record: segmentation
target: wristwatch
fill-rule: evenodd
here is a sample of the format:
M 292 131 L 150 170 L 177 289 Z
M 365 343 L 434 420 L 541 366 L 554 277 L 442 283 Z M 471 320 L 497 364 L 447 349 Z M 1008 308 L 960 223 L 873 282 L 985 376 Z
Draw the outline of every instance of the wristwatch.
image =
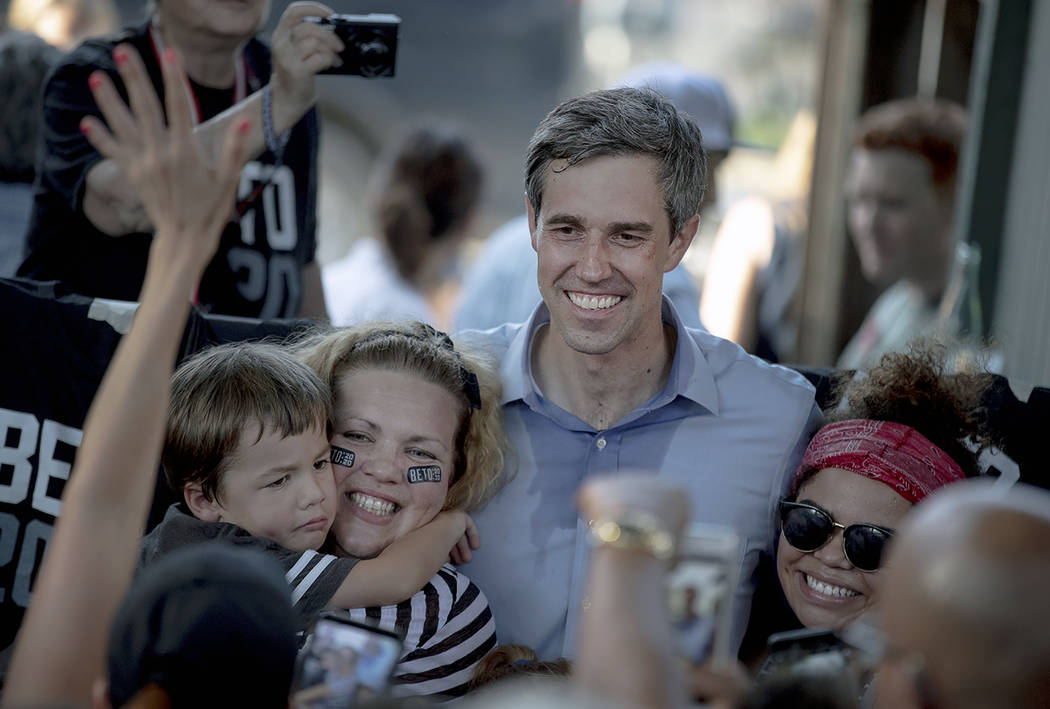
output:
M 663 562 L 671 561 L 675 552 L 675 537 L 657 517 L 645 513 L 624 511 L 612 517 L 598 519 L 589 521 L 590 541 L 592 546 L 605 546 L 645 552 Z

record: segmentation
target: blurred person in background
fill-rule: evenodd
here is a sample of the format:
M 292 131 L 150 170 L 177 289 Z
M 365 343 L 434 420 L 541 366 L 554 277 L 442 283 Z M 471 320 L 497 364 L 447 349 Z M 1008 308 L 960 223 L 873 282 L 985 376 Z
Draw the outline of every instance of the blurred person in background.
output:
M 246 166 L 231 210 L 237 217 L 226 226 L 220 245 L 194 296 L 203 309 L 224 314 L 265 318 L 325 315 L 319 268 L 315 259 L 318 118 L 312 107 L 316 97 L 313 75 L 339 61 L 342 42 L 331 32 L 304 18 L 331 14 L 327 6 L 306 2 L 290 4 L 273 33 L 272 50 L 254 37 L 269 14 L 269 1 L 161 0 L 154 5 L 148 20 L 107 37 L 85 41 L 61 62 L 47 80 L 43 101 L 43 139 L 32 216 L 19 275 L 39 280 L 59 280 L 71 291 L 90 296 L 127 300 L 138 299 L 153 229 L 134 187 L 113 163 L 94 150 L 80 130 L 83 117 L 99 115 L 89 85 L 99 78 L 92 73 L 100 70 L 114 78 L 127 56 L 114 47 L 122 41 L 132 45 L 142 57 L 156 93 L 161 91 L 160 65 L 169 50 L 180 53 L 188 71 L 195 135 L 209 155 L 216 137 L 227 125 L 248 115 L 252 118 L 249 149 L 254 157 Z M 139 148 L 147 150 L 152 142 L 147 138 Z
M 1008 488 L 975 482 L 954 486 L 933 496 L 908 522 L 891 554 L 882 617 L 886 642 L 875 682 L 876 706 L 897 709 L 940 706 L 961 709 L 1031 709 L 1049 706 L 1050 686 L 1050 605 L 1045 594 L 1050 583 L 1050 495 L 1047 491 L 1020 483 Z
M 874 364 L 883 353 L 903 350 L 911 339 L 930 332 L 937 323 L 938 309 L 948 279 L 954 245 L 952 224 L 957 171 L 967 119 L 963 107 L 944 100 L 902 99 L 879 105 L 862 114 L 849 165 L 846 184 L 848 227 L 859 256 L 863 274 L 871 283 L 888 287 L 873 304 L 860 327 L 841 353 L 836 365 L 841 369 L 864 369 Z
M 536 278 L 536 254 L 529 239 L 530 225 L 523 215 L 502 226 L 488 238 L 466 274 L 454 323 L 455 329 L 487 329 L 508 322 L 521 322 L 527 319 L 541 298 Z M 735 143 L 734 136 L 735 111 L 722 81 L 671 62 L 640 65 L 620 78 L 614 85 L 652 88 L 693 119 L 700 128 L 708 158 L 708 180 L 701 212 L 717 200 L 716 171 Z M 700 328 L 698 285 L 687 268 L 681 264 L 665 275 L 663 288 L 687 326 Z
M 810 111 L 801 111 L 794 118 L 774 163 L 775 180 L 770 197 L 754 195 L 735 202 L 729 207 L 719 227 L 705 271 L 700 303 L 700 318 L 710 332 L 740 344 L 746 350 L 771 362 L 790 361 L 795 352 L 796 324 L 790 319 L 790 308 L 801 277 L 804 255 L 804 238 L 808 220 L 806 199 L 808 194 L 817 121 Z
M 70 51 L 84 39 L 107 34 L 119 27 L 120 15 L 113 0 L 11 0 L 8 10 L 7 21 L 9 27 L 35 34 L 64 52 Z
M 322 269 L 322 281 L 332 325 L 343 326 L 369 321 L 419 320 L 446 330 L 451 317 L 451 294 L 455 292 L 455 269 L 460 246 L 480 197 L 483 177 L 481 162 L 465 133 L 449 127 L 417 127 L 401 143 L 388 150 L 381 163 L 372 210 L 379 238 L 360 236 L 347 255 Z
M 13 277 L 21 259 L 22 245 L 32 206 L 32 184 L 35 174 L 35 149 L 39 124 L 40 96 L 46 74 L 62 54 L 39 37 L 16 30 L 2 30 L 0 34 L 0 94 L 4 99 L 0 106 L 0 277 Z

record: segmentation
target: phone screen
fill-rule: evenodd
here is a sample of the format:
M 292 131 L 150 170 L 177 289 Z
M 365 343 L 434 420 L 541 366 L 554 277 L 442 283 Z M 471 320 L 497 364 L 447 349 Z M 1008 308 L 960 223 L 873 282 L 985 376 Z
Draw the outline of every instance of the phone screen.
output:
M 732 529 L 716 525 L 694 524 L 689 527 L 680 542 L 677 562 L 669 575 L 668 588 L 668 607 L 678 653 L 692 663 L 700 664 L 709 658 L 731 659 L 730 630 L 732 622 L 732 601 L 736 585 L 740 562 L 739 538 Z
M 366 699 L 386 693 L 395 666 L 402 652 L 402 641 L 398 635 L 335 615 L 322 614 L 299 656 L 293 699 L 294 705 L 299 708 L 320 709 L 344 708 Z

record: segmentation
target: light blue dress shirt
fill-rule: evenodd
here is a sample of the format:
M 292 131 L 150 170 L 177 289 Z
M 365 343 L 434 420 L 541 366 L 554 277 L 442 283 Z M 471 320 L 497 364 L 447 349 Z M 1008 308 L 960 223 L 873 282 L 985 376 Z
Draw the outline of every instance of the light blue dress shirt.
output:
M 486 241 L 464 277 L 454 323 L 454 330 L 487 329 L 507 323 L 518 323 L 527 320 L 541 300 L 537 279 L 537 254 L 532 247 L 528 218 L 523 215 L 508 222 L 495 231 Z M 699 295 L 694 279 L 684 265 L 680 264 L 663 277 L 663 293 L 670 298 L 686 325 L 693 328 L 702 328 L 699 316 Z
M 549 310 L 541 302 L 527 322 L 458 336 L 487 348 L 500 361 L 505 422 L 512 448 L 505 473 L 514 477 L 486 506 L 472 514 L 484 545 L 465 570 L 488 595 L 501 643 L 523 643 L 545 658 L 574 655 L 588 564 L 587 521 L 578 517 L 573 497 L 583 479 L 634 470 L 650 470 L 683 486 L 691 497 L 692 521 L 732 526 L 741 537 L 742 557 L 735 596 L 731 648 L 736 652 L 746 625 L 760 552 L 773 552 L 775 508 L 821 418 L 812 387 L 802 375 L 748 355 L 739 346 L 700 330 L 687 329 L 665 295 L 662 316 L 679 333 L 673 363 L 665 389 L 610 428 L 600 431 L 546 399 L 537 387 L 530 365 L 530 348 L 537 331 L 550 322 Z

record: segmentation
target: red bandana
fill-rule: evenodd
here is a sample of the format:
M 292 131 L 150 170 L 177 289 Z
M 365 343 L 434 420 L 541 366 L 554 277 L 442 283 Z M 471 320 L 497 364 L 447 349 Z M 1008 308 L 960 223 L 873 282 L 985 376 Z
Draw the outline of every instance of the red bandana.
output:
M 936 489 L 953 482 L 965 479 L 965 475 L 959 465 L 948 455 L 912 427 L 892 422 L 863 419 L 852 419 L 829 424 L 820 429 L 807 448 L 796 476 L 796 482 L 806 471 L 833 468 L 841 468 L 886 484 L 911 503 L 916 503 Z

